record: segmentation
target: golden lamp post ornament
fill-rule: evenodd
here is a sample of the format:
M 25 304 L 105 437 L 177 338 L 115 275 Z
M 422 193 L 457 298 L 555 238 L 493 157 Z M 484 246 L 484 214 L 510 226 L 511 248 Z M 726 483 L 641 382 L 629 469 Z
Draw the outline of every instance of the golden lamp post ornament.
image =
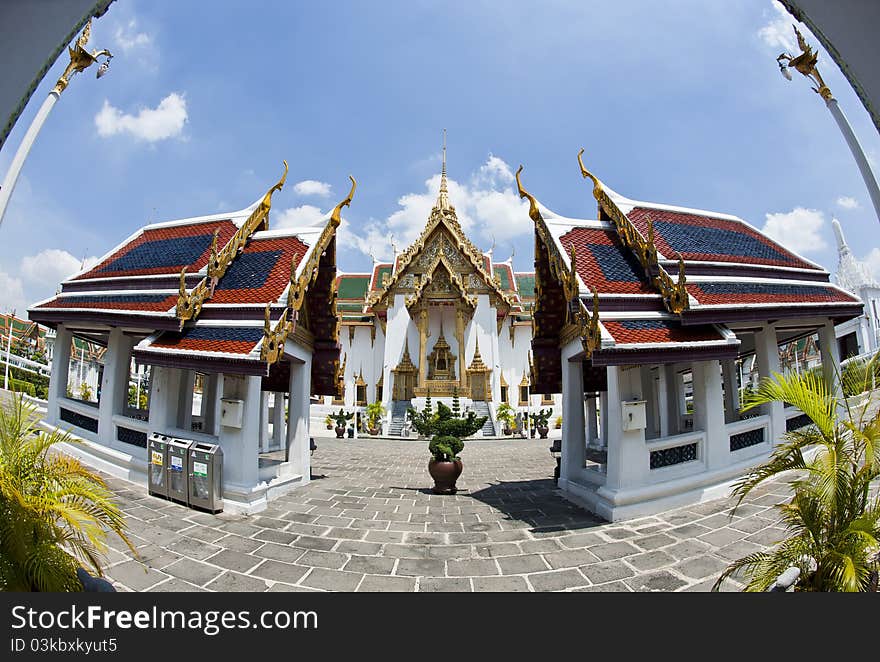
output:
M 812 88 L 825 102 L 829 110 L 832 114 L 854 157 L 866 186 L 878 219 L 880 221 L 880 189 L 869 163 L 857 138 L 843 112 L 817 69 L 818 54 L 805 40 L 797 27 L 793 25 L 799 48 L 803 51 L 796 56 L 783 52 L 776 59 L 781 73 L 788 80 L 792 79 L 790 69 L 794 69 L 809 79 L 815 84 Z
M 40 107 L 14 155 L 9 169 L 0 185 L 0 222 L 1 224 L 23 165 L 35 141 L 50 112 L 62 93 L 67 87 L 72 76 L 88 68 L 102 57 L 106 58 L 98 67 L 95 77 L 100 78 L 107 73 L 112 55 L 109 50 L 104 49 L 88 52 L 85 47 L 89 39 L 91 28 L 91 18 L 82 33 L 73 46 L 68 47 L 70 61 L 61 76 Z

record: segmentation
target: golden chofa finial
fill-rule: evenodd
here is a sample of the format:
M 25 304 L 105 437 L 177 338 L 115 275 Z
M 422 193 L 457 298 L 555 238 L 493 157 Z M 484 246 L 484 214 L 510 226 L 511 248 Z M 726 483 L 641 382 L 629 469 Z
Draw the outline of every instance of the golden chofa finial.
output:
M 585 150 L 581 148 L 578 153 L 577 157 L 581 172 L 583 178 L 588 178 L 592 180 L 594 185 L 593 193 L 595 197 L 602 189 L 601 182 L 591 173 L 586 169 L 583 163 L 582 156 Z
M 288 173 L 288 163 L 283 159 L 284 173 L 278 182 L 268 190 L 260 204 L 260 214 L 263 215 L 263 229 L 268 230 L 268 213 L 271 207 L 272 194 L 276 191 L 282 189 Z
M 338 227 L 341 221 L 341 210 L 343 207 L 350 206 L 357 184 L 355 178 L 349 174 L 349 178 L 351 181 L 351 188 L 347 197 L 334 208 L 331 214 L 331 222 L 334 227 Z
M 515 177 L 519 194 L 521 199 L 526 198 L 528 199 L 530 204 L 529 215 L 532 220 L 536 222 L 542 218 L 535 198 L 524 189 L 521 182 L 521 174 L 523 167 L 521 164 L 515 174 Z

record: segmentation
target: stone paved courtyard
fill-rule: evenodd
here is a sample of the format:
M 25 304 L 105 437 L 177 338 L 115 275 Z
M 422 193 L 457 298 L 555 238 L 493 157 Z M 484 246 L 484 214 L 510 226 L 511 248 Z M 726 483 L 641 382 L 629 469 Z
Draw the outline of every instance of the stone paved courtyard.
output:
M 462 456 L 465 468 L 455 497 L 430 494 L 426 443 L 382 440 L 340 440 L 318 437 L 312 483 L 274 502 L 257 516 L 201 513 L 148 495 L 144 487 L 113 478 L 109 481 L 128 518 L 129 531 L 143 563 L 133 560 L 121 540 L 113 540 L 108 574 L 120 590 L 155 591 L 707 591 L 727 562 L 779 541 L 783 535 L 772 506 L 787 497 L 784 484 L 762 485 L 731 519 L 729 500 L 719 500 L 622 523 L 604 523 L 558 496 L 552 477 L 554 463 L 545 440 L 468 442 Z

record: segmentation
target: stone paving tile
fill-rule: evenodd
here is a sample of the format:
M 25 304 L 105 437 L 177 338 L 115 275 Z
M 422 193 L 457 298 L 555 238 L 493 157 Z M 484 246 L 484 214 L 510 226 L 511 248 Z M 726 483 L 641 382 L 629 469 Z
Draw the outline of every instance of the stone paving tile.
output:
M 714 547 L 722 547 L 743 539 L 746 535 L 742 532 L 731 528 L 724 527 L 710 532 L 699 537 L 699 540 L 703 541 Z
M 668 571 L 659 571 L 648 574 L 638 576 L 624 581 L 635 591 L 674 591 L 688 584 Z
M 357 592 L 414 592 L 417 579 L 408 577 L 366 575 L 363 580 L 357 588 Z
M 265 542 L 235 535 L 230 535 L 215 541 L 214 544 L 224 549 L 232 550 L 244 553 L 250 553 L 262 546 Z
M 636 573 L 632 569 L 619 561 L 597 563 L 583 566 L 579 570 L 594 584 L 601 584 L 630 577 Z
M 199 587 L 177 578 L 171 578 L 171 579 L 156 585 L 149 589 L 148 592 L 205 592 L 205 589 Z
M 472 591 L 471 580 L 467 578 L 442 578 L 424 577 L 419 582 L 419 592 L 468 592 Z
M 251 575 L 270 580 L 288 583 L 295 583 L 301 579 L 309 569 L 307 567 L 271 560 L 266 560 L 256 568 L 250 572 Z
M 525 541 L 518 543 L 522 553 L 527 554 L 532 554 L 558 552 L 564 549 L 559 543 L 557 539 L 548 539 Z
M 562 546 L 569 548 L 578 548 L 587 547 L 604 542 L 606 541 L 596 533 L 579 533 L 581 534 L 566 535 L 559 538 L 558 541 Z
M 677 562 L 675 558 L 661 550 L 654 550 L 654 551 L 627 557 L 625 561 L 640 571 L 648 571 L 671 565 Z
M 537 591 L 558 591 L 588 585 L 589 581 L 579 572 L 575 569 L 571 569 L 528 575 L 528 580 L 532 586 Z
M 257 556 L 273 560 L 291 563 L 296 561 L 305 554 L 307 550 L 273 543 L 267 543 L 253 552 L 255 556 Z
M 635 538 L 631 539 L 630 542 L 647 551 L 653 550 L 662 547 L 676 543 L 677 539 L 663 533 L 658 533 L 648 536 Z
M 551 567 L 555 569 L 566 568 L 578 566 L 596 562 L 599 560 L 596 556 L 586 549 L 579 550 L 569 550 L 543 554 L 544 558 Z
M 427 558 L 440 559 L 464 559 L 473 557 L 472 546 L 468 545 L 432 545 L 427 547 Z
M 308 536 L 300 536 L 291 544 L 294 546 L 300 548 L 313 550 L 328 551 L 332 549 L 337 544 L 337 540 L 330 538 L 320 538 Z
M 396 559 L 370 556 L 352 556 L 342 567 L 343 570 L 365 574 L 382 575 L 391 575 L 396 563 Z M 307 559 L 303 558 L 302 563 L 312 565 Z
M 507 557 L 497 559 L 498 564 L 501 569 L 502 574 L 506 575 L 523 574 L 541 571 L 549 569 L 549 565 L 544 560 L 542 556 L 536 554 L 532 555 L 526 555 Z
M 777 527 L 771 527 L 762 530 L 745 538 L 748 541 L 767 547 L 771 547 L 785 538 L 787 535 L 785 530 Z
M 205 587 L 213 591 L 226 592 L 263 592 L 267 590 L 269 586 L 264 580 L 257 578 L 230 571 L 225 573 Z
M 278 543 L 283 544 L 290 544 L 299 537 L 288 532 L 271 529 L 266 529 L 255 535 L 253 539 L 261 541 Z
M 524 578 L 519 576 L 503 576 L 499 577 L 472 577 L 473 588 L 475 592 L 528 592 L 531 590 L 528 584 Z
M 113 579 L 123 584 L 134 591 L 142 591 L 168 578 L 169 575 L 147 567 L 135 561 L 127 561 L 112 568 L 112 573 L 110 573 Z
M 256 556 L 231 550 L 224 550 L 206 559 L 207 562 L 227 569 L 241 572 L 245 572 L 260 563 L 263 559 Z
M 298 563 L 306 566 L 327 568 L 338 570 L 347 563 L 348 555 L 332 552 L 315 550 L 309 550 L 298 559 Z
M 446 574 L 451 577 L 457 576 L 466 577 L 489 576 L 501 574 L 494 560 L 467 559 L 469 560 L 451 560 L 446 563 Z
M 753 553 L 764 549 L 763 547 L 754 543 L 744 540 L 740 540 L 730 545 L 718 549 L 715 553 L 719 556 L 729 561 L 737 560 Z
M 353 592 L 357 587 L 363 578 L 363 574 L 320 568 L 312 568 L 306 577 L 300 581 L 300 584 L 312 588 L 318 588 L 331 591 L 336 591 Z
M 631 588 L 621 581 L 616 581 L 603 584 L 595 585 L 573 589 L 576 592 L 632 592 Z
M 164 571 L 169 574 L 198 586 L 203 586 L 223 573 L 224 569 L 204 563 L 185 558 L 168 566 Z
M 702 556 L 684 561 L 673 567 L 681 574 L 694 579 L 704 579 L 709 576 L 717 577 L 728 564 L 718 559 L 708 556 Z
M 405 576 L 416 576 L 439 577 L 445 576 L 446 561 L 431 559 L 399 559 L 395 573 L 396 575 Z
M 627 556 L 640 553 L 641 550 L 625 540 L 620 542 L 606 543 L 593 546 L 589 548 L 591 552 L 601 560 L 605 560 L 618 559 Z
M 668 547 L 664 547 L 663 551 L 680 560 L 707 553 L 712 548 L 708 544 L 699 540 L 693 539 L 691 540 L 684 540 L 674 545 Z

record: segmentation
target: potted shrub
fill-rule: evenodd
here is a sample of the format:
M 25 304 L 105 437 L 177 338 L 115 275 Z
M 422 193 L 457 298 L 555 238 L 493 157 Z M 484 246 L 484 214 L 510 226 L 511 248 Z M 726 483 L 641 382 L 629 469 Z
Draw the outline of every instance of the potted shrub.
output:
M 346 427 L 346 422 L 352 419 L 354 413 L 346 413 L 341 407 L 339 411 L 336 415 L 335 413 L 327 416 L 335 422 L 335 432 L 337 438 L 344 438 Z
M 504 402 L 499 405 L 499 406 L 496 412 L 497 419 L 502 422 L 504 435 L 510 435 L 515 427 L 515 415 L 514 410 L 508 403 Z
M 533 425 L 533 430 L 536 429 L 542 439 L 546 439 L 549 431 L 548 422 L 549 418 L 552 413 L 552 410 L 547 410 L 541 409 L 539 412 L 531 414 L 531 417 Z
M 560 415 L 561 416 L 557 416 L 555 423 L 555 428 L 557 429 L 561 429 L 562 425 L 562 416 Z
M 332 419 L 330 414 L 329 414 L 325 417 L 324 421 L 327 430 L 329 430 L 333 429 L 333 419 Z
M 423 436 L 430 437 L 429 448 L 431 455 L 428 466 L 429 472 L 434 481 L 433 492 L 437 494 L 453 494 L 457 491 L 455 483 L 462 471 L 462 464 L 459 455 L 464 446 L 462 438 L 473 434 L 481 429 L 486 420 L 485 416 L 477 417 L 473 411 L 468 412 L 465 418 L 453 416 L 453 410 L 442 403 L 438 403 L 436 413 L 426 408 L 422 413 L 410 408 L 408 412 L 414 428 Z M 458 409 L 457 404 L 457 396 L 453 396 L 454 409 Z
M 366 408 L 366 418 L 369 434 L 374 435 L 378 435 L 381 429 L 381 423 L 382 419 L 386 413 L 386 409 L 381 402 L 376 402 L 369 404 Z

